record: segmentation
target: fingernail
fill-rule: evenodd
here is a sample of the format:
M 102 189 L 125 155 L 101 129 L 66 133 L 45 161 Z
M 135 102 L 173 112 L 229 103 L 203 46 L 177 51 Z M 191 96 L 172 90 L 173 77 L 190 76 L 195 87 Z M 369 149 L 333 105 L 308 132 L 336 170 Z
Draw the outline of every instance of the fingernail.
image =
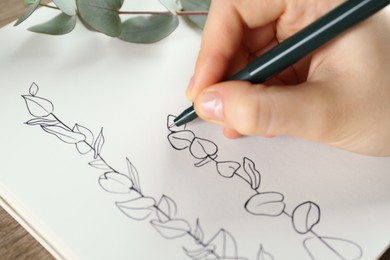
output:
M 223 109 L 222 100 L 220 94 L 216 92 L 210 91 L 204 93 L 199 97 L 198 106 L 202 115 L 210 119 L 217 121 L 222 121 L 223 119 Z

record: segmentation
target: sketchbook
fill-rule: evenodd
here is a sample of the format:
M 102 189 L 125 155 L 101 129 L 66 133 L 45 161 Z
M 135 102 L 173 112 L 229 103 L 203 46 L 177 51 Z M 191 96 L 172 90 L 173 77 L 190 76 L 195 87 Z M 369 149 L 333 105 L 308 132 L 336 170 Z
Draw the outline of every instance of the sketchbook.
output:
M 0 204 L 58 259 L 310 259 L 376 259 L 390 246 L 390 158 L 380 158 L 358 155 L 309 141 L 286 137 L 265 138 L 259 137 L 246 137 L 235 140 L 224 139 L 220 128 L 198 120 L 182 127 L 169 127 L 176 115 L 190 104 L 185 98 L 185 89 L 192 74 L 201 38 L 201 32 L 184 22 L 167 38 L 157 43 L 146 45 L 132 44 L 91 32 L 80 26 L 68 35 L 57 37 L 31 33 L 25 28 L 51 18 L 53 10 L 39 10 L 24 24 L 16 28 L 10 25 L 0 30 L 1 47 L 0 56 L 0 112 L 1 116 L 0 155 L 1 159 L 0 182 Z

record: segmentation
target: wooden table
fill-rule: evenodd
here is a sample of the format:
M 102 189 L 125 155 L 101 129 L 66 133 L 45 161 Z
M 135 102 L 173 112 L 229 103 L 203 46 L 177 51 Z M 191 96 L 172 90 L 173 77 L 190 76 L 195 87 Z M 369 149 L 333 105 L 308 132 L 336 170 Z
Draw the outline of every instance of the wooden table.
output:
M 53 259 L 53 257 L 22 227 L 9 215 L 0 206 L 0 259 L 6 260 L 7 259 Z M 18 18 L 26 9 L 23 3 L 23 0 L 0 0 L 0 28 Z M 379 260 L 390 260 L 390 249 L 388 249 L 384 255 Z
M 4 209 L 0 207 L 0 259 L 4 260 L 13 259 L 40 259 L 44 260 L 49 259 L 54 259 L 33 237 L 10 216 L 6 213 Z M 0 27 L 1 27 L 17 19 L 26 9 L 23 3 L 23 0 L 0 0 Z

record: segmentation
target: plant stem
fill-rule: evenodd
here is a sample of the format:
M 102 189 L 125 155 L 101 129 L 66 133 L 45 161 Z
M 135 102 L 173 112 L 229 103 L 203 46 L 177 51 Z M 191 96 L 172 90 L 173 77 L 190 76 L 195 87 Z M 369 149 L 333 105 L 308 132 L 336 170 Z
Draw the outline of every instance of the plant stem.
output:
M 60 10 L 58 7 L 52 6 L 45 4 L 39 4 L 39 6 L 41 6 L 54 9 L 59 10 Z
M 138 15 L 165 15 L 170 16 L 168 15 L 173 15 L 172 13 L 167 11 L 163 12 L 155 11 L 118 11 L 118 14 Z M 206 11 L 178 11 L 177 10 L 176 15 L 180 16 L 191 15 L 206 15 L 209 13 Z

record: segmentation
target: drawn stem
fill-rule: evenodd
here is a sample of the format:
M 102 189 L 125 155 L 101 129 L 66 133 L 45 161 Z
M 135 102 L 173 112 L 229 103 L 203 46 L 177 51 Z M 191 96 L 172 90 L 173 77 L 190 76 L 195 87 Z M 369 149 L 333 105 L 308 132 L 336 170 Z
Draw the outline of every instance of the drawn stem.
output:
M 347 258 L 345 258 L 335 249 L 320 236 L 315 232 L 312 230 L 310 230 L 311 235 L 312 234 L 320 241 L 330 250 L 335 254 L 341 259 L 345 260 Z
M 198 239 L 194 234 L 189 231 L 188 230 L 186 234 L 188 235 L 204 248 L 207 248 L 207 244 L 206 244 L 201 240 Z M 156 205 L 152 206 L 169 220 L 167 221 L 171 221 L 172 219 L 169 215 Z M 218 259 L 220 258 L 218 254 L 213 250 L 209 251 Z
M 59 119 L 54 113 L 50 113 L 50 115 L 54 117 L 58 122 L 70 131 L 72 132 L 76 132 L 75 131 Z M 103 157 L 98 154 L 97 157 L 110 169 L 114 172 L 117 173 L 119 173 L 119 171 L 118 171 L 107 163 Z M 88 146 L 95 152 L 95 148 L 90 144 L 84 140 L 85 141 L 81 141 L 84 143 Z

